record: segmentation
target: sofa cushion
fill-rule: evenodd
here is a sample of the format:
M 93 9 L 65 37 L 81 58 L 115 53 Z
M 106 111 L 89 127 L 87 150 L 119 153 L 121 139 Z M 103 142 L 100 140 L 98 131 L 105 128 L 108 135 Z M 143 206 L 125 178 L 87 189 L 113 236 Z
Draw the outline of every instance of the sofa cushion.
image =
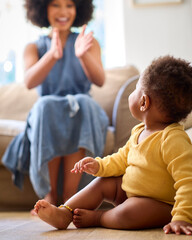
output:
M 111 126 L 111 128 L 109 125 L 108 130 L 106 136 L 106 142 L 103 153 L 103 156 L 111 155 L 114 151 L 115 143 L 115 136 L 114 127 Z
M 187 128 L 189 129 L 185 130 L 191 140 L 192 143 L 192 128 Z
M 37 99 L 38 95 L 35 89 L 29 90 L 27 89 L 23 83 L 13 83 L 0 87 L 0 103 L 1 101 L 0 108 L 0 119 L 5 119 L 20 120 L 25 121 L 27 117 L 28 113 Z
M 25 121 L 9 120 L 4 119 L 0 119 L 0 159 L 1 159 L 7 147 L 13 138 L 16 136 L 25 129 L 26 123 Z M 106 137 L 106 142 L 103 155 L 105 156 L 113 153 L 115 141 L 114 136 L 114 128 L 112 127 L 108 127 L 108 129 Z M 1 166 L 1 162 L 0 160 L 0 164 Z
M 184 124 L 184 128 L 187 129 L 192 127 L 192 112 L 191 112 L 183 123 Z
M 0 119 L 0 136 L 11 136 L 13 137 L 20 133 L 20 132 L 24 131 L 26 124 L 26 122 L 24 121 L 2 119 Z
M 38 199 L 33 189 L 29 179 L 28 176 L 25 177 L 23 189 L 21 190 L 16 187 L 13 183 L 12 180 L 12 176 L 11 172 L 6 169 L 5 167 L 0 165 L 0 174 L 1 180 L 0 189 L 1 193 L 0 202 L 0 211 L 28 211 L 32 209 L 34 205 L 34 204 Z
M 106 112 L 109 117 L 111 123 L 112 121 L 112 115 L 114 102 L 117 94 L 122 85 L 130 78 L 133 76 L 140 74 L 138 70 L 135 66 L 131 65 L 126 65 L 128 66 L 110 69 L 105 71 L 105 76 L 106 78 L 105 83 L 102 87 L 98 87 L 94 85 L 93 84 L 90 92 L 91 96 L 95 99 Z
M 2 156 L 8 145 L 15 136 L 19 134 L 19 133 L 25 129 L 26 122 L 25 121 L 9 120 L 4 119 L 0 119 L 0 154 L 0 158 L 1 160 Z M 0 160 L 0 164 L 1 166 L 1 162 Z
M 20 120 L 25 121 L 27 117 L 28 113 L 37 99 L 38 95 L 35 89 L 29 90 L 25 87 L 24 83 L 12 83 L 7 85 L 0 87 L 0 102 L 4 103 L 0 105 L 0 119 L 7 119 Z M 112 117 L 113 105 L 118 91 L 123 84 L 125 82 L 131 77 L 140 73 L 135 66 L 131 65 L 126 65 L 128 66 L 105 70 L 105 74 L 106 78 L 105 84 L 101 88 L 94 85 L 93 84 L 90 93 L 93 97 L 100 105 L 105 110 L 109 117 L 111 122 Z

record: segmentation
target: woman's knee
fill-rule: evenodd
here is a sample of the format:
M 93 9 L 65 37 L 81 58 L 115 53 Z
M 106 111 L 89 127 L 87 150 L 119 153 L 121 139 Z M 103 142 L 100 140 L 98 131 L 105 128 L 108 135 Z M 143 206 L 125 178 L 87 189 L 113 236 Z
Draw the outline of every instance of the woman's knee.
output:
M 87 103 L 88 102 L 91 100 L 90 96 L 89 96 L 85 94 L 76 94 L 75 97 L 78 103 L 85 102 Z
M 50 95 L 48 96 L 44 96 L 38 99 L 34 106 L 35 110 L 36 108 L 38 112 L 40 112 L 50 108 L 52 105 L 55 99 L 55 96 Z

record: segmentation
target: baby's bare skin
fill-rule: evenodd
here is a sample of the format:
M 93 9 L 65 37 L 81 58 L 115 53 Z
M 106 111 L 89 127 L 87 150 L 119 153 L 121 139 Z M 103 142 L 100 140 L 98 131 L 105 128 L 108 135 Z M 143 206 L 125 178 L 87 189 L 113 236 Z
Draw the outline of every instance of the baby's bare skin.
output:
M 71 223 L 72 219 L 72 214 L 68 209 L 64 208 L 58 208 L 48 202 L 44 200 L 39 200 L 36 204 L 34 208 L 36 212 L 40 219 L 46 222 L 54 227 L 58 229 L 67 229 L 68 225 Z
M 95 211 L 83 209 L 75 209 L 74 211 L 73 220 L 73 224 L 78 228 L 94 227 L 100 226 L 100 220 L 102 213 L 102 211 L 96 210 Z

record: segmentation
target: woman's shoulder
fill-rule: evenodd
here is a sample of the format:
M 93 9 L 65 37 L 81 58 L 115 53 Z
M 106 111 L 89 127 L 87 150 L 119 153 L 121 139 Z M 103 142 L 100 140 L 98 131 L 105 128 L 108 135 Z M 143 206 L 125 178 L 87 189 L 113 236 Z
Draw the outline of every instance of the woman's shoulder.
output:
M 47 35 L 40 35 L 39 38 L 34 42 L 38 45 L 43 43 L 50 42 L 51 41 L 50 37 Z
M 51 40 L 49 36 L 47 35 L 41 35 L 34 43 L 36 44 L 38 51 L 40 55 L 41 56 L 45 54 L 50 47 L 51 43 Z
M 78 32 L 71 32 L 68 38 L 69 41 L 71 42 L 75 42 L 77 37 L 79 34 Z
M 74 31 L 70 33 L 70 35 L 72 38 L 76 38 L 79 34 L 80 33 Z

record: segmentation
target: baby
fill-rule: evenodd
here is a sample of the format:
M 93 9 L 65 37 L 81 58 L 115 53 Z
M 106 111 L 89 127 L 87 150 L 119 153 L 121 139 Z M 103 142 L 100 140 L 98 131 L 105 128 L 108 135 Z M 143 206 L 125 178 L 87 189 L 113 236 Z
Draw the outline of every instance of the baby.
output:
M 189 63 L 184 60 L 175 58 L 171 56 L 165 56 L 154 60 L 150 66 L 146 69 L 140 77 L 138 82 L 136 88 L 129 97 L 129 107 L 133 117 L 143 122 L 133 128 L 132 133 L 130 138 L 124 147 L 120 148 L 118 152 L 103 158 L 96 158 L 86 157 L 78 162 L 71 171 L 76 174 L 84 172 L 97 176 L 93 181 L 58 208 L 50 204 L 44 200 L 39 200 L 34 207 L 35 211 L 42 220 L 59 229 L 66 229 L 71 222 L 78 228 L 85 227 L 96 226 L 115 229 L 141 229 L 159 227 L 163 227 L 165 233 L 171 233 L 192 235 L 192 144 L 182 125 L 178 124 L 181 120 L 185 119 L 192 110 L 192 68 Z M 97 209 L 104 200 L 113 203 L 114 208 L 107 210 L 103 210 Z

